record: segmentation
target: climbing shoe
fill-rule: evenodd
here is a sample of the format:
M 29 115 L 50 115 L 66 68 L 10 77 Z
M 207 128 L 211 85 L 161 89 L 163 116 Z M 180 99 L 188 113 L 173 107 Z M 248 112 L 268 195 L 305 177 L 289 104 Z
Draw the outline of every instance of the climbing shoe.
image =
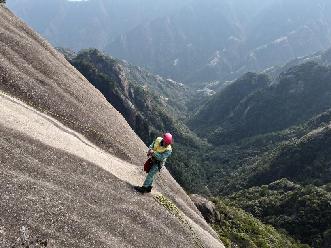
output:
M 134 189 L 139 192 L 142 193 L 147 193 L 151 192 L 152 188 L 152 186 L 147 187 L 141 186 L 143 187 L 137 186 L 135 186 Z

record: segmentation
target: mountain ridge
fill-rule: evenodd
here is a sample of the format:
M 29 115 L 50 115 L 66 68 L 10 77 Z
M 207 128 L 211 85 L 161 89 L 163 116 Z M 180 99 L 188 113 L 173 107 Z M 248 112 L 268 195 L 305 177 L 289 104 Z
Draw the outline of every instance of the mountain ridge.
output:
M 235 91 L 231 89 L 242 82 L 249 85 L 253 79 L 243 77 L 230 85 L 218 94 L 211 97 L 211 98 L 190 121 L 189 125 L 200 132 L 205 134 L 203 125 L 199 124 L 201 119 L 203 124 L 204 115 L 208 114 L 212 117 L 211 124 L 211 130 L 207 136 L 210 141 L 219 144 L 226 142 L 232 142 L 236 139 L 255 136 L 261 134 L 282 130 L 305 121 L 311 118 L 316 114 L 319 114 L 327 110 L 331 105 L 329 101 L 330 86 L 329 82 L 330 72 L 330 67 L 311 61 L 299 65 L 293 66 L 284 72 L 273 82 L 269 79 L 263 79 L 267 82 L 257 90 L 251 94 L 247 93 L 241 99 L 233 100 L 232 104 L 231 115 L 223 116 L 222 111 L 226 106 L 214 104 L 210 103 L 224 99 L 223 94 L 230 90 L 228 94 L 230 100 Z
M 117 1 L 96 0 L 85 2 L 67 2 L 63 0 L 53 0 L 53 8 L 46 7 L 41 0 L 34 0 L 25 2 L 12 0 L 7 4 L 46 37 L 56 46 L 67 47 L 79 50 L 83 48 L 94 47 L 101 49 L 115 56 L 146 68 L 154 73 L 188 84 L 202 84 L 217 81 L 221 83 L 238 78 L 247 71 L 259 72 L 274 66 L 283 64 L 294 58 L 308 55 L 331 46 L 331 21 L 327 14 L 331 7 L 328 1 L 322 0 L 313 2 L 296 0 L 290 2 L 282 0 L 252 1 L 248 4 L 242 0 L 231 1 L 227 0 L 218 1 L 209 0 L 202 5 L 192 0 L 182 1 L 178 3 L 174 1 L 145 1 L 141 4 L 135 0 Z M 42 7 L 47 10 L 45 16 L 33 15 L 34 11 L 39 11 Z M 91 11 L 97 14 L 92 16 Z

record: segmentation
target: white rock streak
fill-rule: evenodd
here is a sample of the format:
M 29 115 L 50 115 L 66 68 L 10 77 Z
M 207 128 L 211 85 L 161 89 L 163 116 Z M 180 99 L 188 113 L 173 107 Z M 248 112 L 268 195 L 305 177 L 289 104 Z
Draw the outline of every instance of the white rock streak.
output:
M 14 129 L 28 136 L 54 148 L 59 149 L 81 158 L 97 165 L 114 175 L 120 179 L 131 184 L 140 184 L 143 180 L 143 174 L 139 172 L 139 168 L 136 166 L 122 160 L 104 151 L 89 141 L 82 135 L 68 128 L 58 121 L 36 110 L 22 102 L 0 92 L 0 103 L 1 107 L 0 116 L 0 124 L 9 128 Z

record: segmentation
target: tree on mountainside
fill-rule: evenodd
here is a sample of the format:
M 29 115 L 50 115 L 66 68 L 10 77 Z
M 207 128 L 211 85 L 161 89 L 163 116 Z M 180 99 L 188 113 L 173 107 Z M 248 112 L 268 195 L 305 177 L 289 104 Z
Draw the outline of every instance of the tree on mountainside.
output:
M 294 183 L 287 179 L 283 178 L 270 184 L 243 190 L 235 193 L 227 198 L 230 205 L 243 209 L 266 224 L 272 225 L 274 227 L 285 231 L 293 238 L 312 247 L 320 247 L 318 248 L 331 247 L 331 211 L 330 207 L 331 195 L 327 187 L 319 187 L 311 185 L 304 186 Z
M 0 0 L 0 3 L 6 3 L 6 0 Z

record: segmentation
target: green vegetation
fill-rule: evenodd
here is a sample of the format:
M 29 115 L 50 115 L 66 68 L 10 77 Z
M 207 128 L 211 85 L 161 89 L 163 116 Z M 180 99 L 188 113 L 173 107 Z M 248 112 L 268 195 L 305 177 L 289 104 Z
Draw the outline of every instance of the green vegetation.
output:
M 231 84 L 223 90 L 214 96 L 209 99 L 197 112 L 191 119 L 189 122 L 189 126 L 200 135 L 204 137 L 207 137 L 210 142 L 215 143 L 221 143 L 216 140 L 220 137 L 222 132 L 226 131 L 226 123 L 224 123 L 226 120 L 233 112 L 240 102 L 248 96 L 252 94 L 260 89 L 265 88 L 269 83 L 269 78 L 265 75 L 260 75 L 253 73 L 247 73 L 241 78 L 235 82 Z
M 280 75 L 276 81 L 269 85 L 267 79 L 261 75 L 249 74 L 238 80 L 208 101 L 197 114 L 190 120 L 189 125 L 199 134 L 210 142 L 216 145 L 227 144 L 235 142 L 240 139 L 282 130 L 301 123 L 308 120 L 316 115 L 325 111 L 331 107 L 331 68 L 320 65 L 314 62 L 309 62 L 291 68 Z
M 177 218 L 184 224 L 186 224 L 187 223 L 183 216 L 183 215 L 176 205 L 167 198 L 161 194 L 158 194 L 154 196 L 154 199 L 165 208 L 172 214 Z
M 325 127 L 306 135 L 299 139 L 280 146 L 273 151 L 267 154 L 268 156 L 256 165 L 257 170 L 250 178 L 248 184 L 251 185 L 255 185 L 268 184 L 281 178 L 285 178 L 304 185 L 311 184 L 319 186 L 331 182 L 331 172 L 330 168 L 331 160 L 331 130 L 329 127 Z
M 215 149 L 203 154 L 205 159 L 201 166 L 206 169 L 204 175 L 208 182 L 208 188 L 213 195 L 225 195 L 227 204 L 242 208 L 264 222 L 286 231 L 290 235 L 301 242 L 313 247 L 330 247 L 330 191 L 331 173 L 330 169 L 331 159 L 331 131 L 329 126 L 331 121 L 331 104 L 329 96 L 331 89 L 330 79 L 331 68 L 313 63 L 306 63 L 289 69 L 282 73 L 278 80 L 272 84 L 244 96 L 239 100 L 231 96 L 230 91 L 237 96 L 238 91 L 230 87 L 214 97 L 220 97 L 219 102 L 223 103 L 227 102 L 227 106 L 214 104 L 215 99 L 209 100 L 193 119 L 202 114 L 205 109 L 210 108 L 207 112 L 213 121 L 220 117 L 221 121 L 209 126 L 202 124 L 198 133 L 217 145 Z M 247 83 L 251 85 L 252 79 L 246 76 Z M 235 99 L 237 103 L 229 103 L 228 99 Z M 233 109 L 222 112 L 232 104 Z M 244 83 L 240 80 L 234 83 Z M 229 232 L 226 237 L 232 237 Z M 209 118 L 205 116 L 202 120 Z
M 243 209 L 252 214 L 264 222 L 287 231 L 293 237 L 314 247 L 330 247 L 331 244 L 328 235 L 331 229 L 331 193 L 325 189 L 311 185 L 303 186 L 293 183 L 285 178 L 267 185 L 259 187 L 255 187 L 235 193 L 227 198 L 229 204 L 234 205 Z
M 216 230 L 226 247 L 230 248 L 234 247 L 243 248 L 292 248 L 304 248 L 309 246 L 300 244 L 281 231 L 278 231 L 270 225 L 266 225 L 246 212 L 238 208 L 229 206 L 229 205 L 220 199 L 214 199 L 214 203 L 216 204 L 217 211 L 219 211 L 221 218 L 218 223 L 213 224 L 214 229 Z
M 203 248 L 203 246 L 201 240 L 197 236 L 194 231 L 192 227 L 189 223 L 185 218 L 183 213 L 179 210 L 177 206 L 166 197 L 161 194 L 158 194 L 154 196 L 154 199 L 165 208 L 173 215 L 184 225 L 190 230 L 193 237 L 195 243 L 198 248 Z

